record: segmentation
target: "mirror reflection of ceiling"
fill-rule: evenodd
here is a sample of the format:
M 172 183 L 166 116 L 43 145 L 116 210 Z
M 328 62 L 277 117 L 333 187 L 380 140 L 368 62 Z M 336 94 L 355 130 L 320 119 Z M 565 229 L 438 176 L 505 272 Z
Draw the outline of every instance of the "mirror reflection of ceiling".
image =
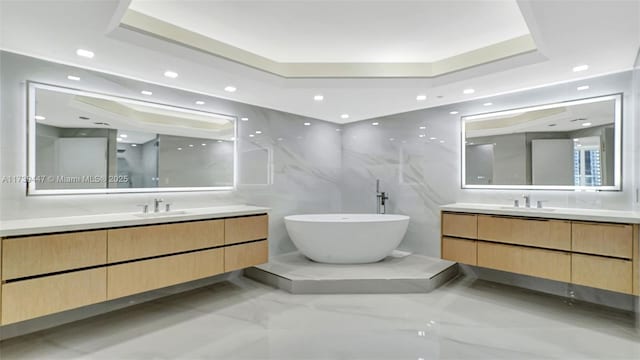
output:
M 230 140 L 234 135 L 234 126 L 233 121 L 226 117 L 205 113 L 168 107 L 159 107 L 149 104 L 113 100 L 44 89 L 36 89 L 36 115 L 45 117 L 37 123 L 66 128 L 107 128 L 133 131 L 141 133 L 156 133 L 194 137 Z
M 498 113 L 494 116 L 471 120 L 465 120 L 465 138 L 471 138 L 507 134 L 530 132 L 566 132 L 606 125 L 613 125 L 615 118 L 615 100 L 608 100 L 595 102 L 530 111 L 524 110 L 520 113 L 504 115 Z

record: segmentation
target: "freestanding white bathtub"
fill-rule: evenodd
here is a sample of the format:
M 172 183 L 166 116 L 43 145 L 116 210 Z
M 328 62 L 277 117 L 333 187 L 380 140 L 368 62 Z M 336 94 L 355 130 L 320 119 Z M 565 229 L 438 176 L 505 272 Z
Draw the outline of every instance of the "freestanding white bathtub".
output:
M 403 215 L 381 214 L 312 214 L 310 215 L 293 215 L 285 217 L 285 224 L 291 239 L 301 253 L 314 261 L 324 263 L 347 264 L 368 263 L 380 261 L 390 254 L 401 242 L 406 232 L 410 217 Z

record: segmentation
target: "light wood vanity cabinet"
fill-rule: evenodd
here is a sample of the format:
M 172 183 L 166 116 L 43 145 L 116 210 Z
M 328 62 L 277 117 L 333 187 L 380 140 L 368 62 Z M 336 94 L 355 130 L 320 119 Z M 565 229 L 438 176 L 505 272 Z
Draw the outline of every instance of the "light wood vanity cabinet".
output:
M 106 300 L 107 285 L 106 269 L 103 267 L 94 269 L 77 271 L 56 275 L 40 277 L 27 280 L 6 283 L 2 285 L 2 325 L 8 324 L 92 304 L 98 303 Z
M 223 260 L 225 249 L 209 250 L 170 256 L 109 266 L 107 272 L 108 292 L 107 296 L 109 300 L 125 296 L 169 286 L 215 275 L 225 272 Z
M 624 258 L 631 259 L 633 251 L 633 226 L 628 224 L 596 223 L 592 223 L 574 222 L 572 226 L 572 250 L 577 252 Z
M 0 280 L 0 323 L 5 325 L 75 308 L 203 278 L 264 263 L 268 260 L 268 216 L 263 214 L 230 218 L 203 220 L 87 231 L 5 238 L 0 240 Z
M 505 271 L 630 294 L 640 295 L 640 244 L 639 225 L 583 221 L 465 213 L 461 216 L 456 213 L 442 212 L 442 258 L 466 264 Z M 470 220 L 462 221 L 457 219 L 471 218 L 476 215 L 477 223 L 476 237 L 471 230 Z
M 225 240 L 225 220 L 215 220 L 197 221 L 156 225 L 131 227 L 108 230 L 108 262 L 110 263 L 174 253 L 198 249 L 202 249 L 224 245 Z
M 9 238 L 2 240 L 2 280 L 14 279 L 87 267 L 106 264 L 107 236 L 104 230 L 86 231 L 58 234 Z
M 571 225 L 570 221 L 560 220 L 527 218 L 526 219 L 510 217 L 487 215 L 478 215 L 478 239 L 498 242 L 532 246 L 551 249 L 566 250 L 571 250 Z
M 477 236 L 477 220 L 478 216 L 475 214 L 458 213 L 454 214 L 450 213 L 445 213 L 442 217 L 442 234 L 453 237 L 466 238 L 470 238 L 475 239 Z
M 477 265 L 477 241 L 475 240 L 447 237 L 442 237 L 442 258 L 448 260 L 470 265 Z
M 266 214 L 261 216 L 254 216 L 225 219 L 225 237 L 224 244 L 232 244 L 254 240 L 266 239 L 268 232 L 268 217 Z

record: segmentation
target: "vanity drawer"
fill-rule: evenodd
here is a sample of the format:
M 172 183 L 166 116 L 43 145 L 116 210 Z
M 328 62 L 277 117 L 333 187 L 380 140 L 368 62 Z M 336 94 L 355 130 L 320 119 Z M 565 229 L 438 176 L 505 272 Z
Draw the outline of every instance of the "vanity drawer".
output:
M 477 265 L 483 267 L 522 274 L 532 276 L 566 282 L 571 281 L 571 256 L 569 253 L 557 251 L 524 247 L 520 246 L 490 243 L 481 242 L 478 242 L 477 257 Z
M 442 240 L 442 258 L 448 260 L 471 265 L 477 265 L 477 240 L 471 240 L 445 237 Z
M 2 239 L 2 279 L 6 280 L 87 267 L 106 264 L 107 255 L 107 234 L 105 230 L 86 231 L 46 235 L 11 238 Z
M 626 224 L 600 223 L 594 223 L 572 222 L 572 250 L 575 252 L 587 253 L 631 259 L 633 254 L 633 226 Z
M 225 244 L 231 244 L 255 240 L 266 239 L 268 236 L 268 215 L 260 215 L 258 216 L 253 216 L 225 219 Z
M 480 215 L 478 218 L 478 239 L 537 247 L 569 251 L 571 248 L 571 225 L 570 221 L 532 218 L 515 218 L 498 216 Z
M 571 282 L 575 284 L 604 289 L 612 291 L 631 294 L 632 290 L 633 266 L 632 261 L 626 260 L 587 255 L 579 254 L 572 254 L 572 277 Z
M 107 296 L 109 300 L 129 295 L 165 287 L 219 274 L 224 272 L 224 249 L 212 249 L 184 254 L 169 256 L 153 259 L 108 266 L 107 271 Z
M 224 271 L 227 272 L 245 268 L 256 265 L 262 264 L 268 262 L 268 241 L 264 240 L 245 244 L 235 245 L 224 248 Z
M 449 213 L 443 213 L 442 218 L 442 235 L 475 239 L 477 236 L 477 214 L 455 213 L 457 214 Z
M 33 279 L 6 283 L 2 285 L 2 324 L 4 325 L 33 318 L 101 302 L 106 300 L 106 267 L 73 272 L 57 275 L 47 276 Z
M 198 221 L 113 229 L 108 230 L 108 262 L 110 263 L 155 256 L 220 246 L 224 245 L 224 220 L 216 220 Z

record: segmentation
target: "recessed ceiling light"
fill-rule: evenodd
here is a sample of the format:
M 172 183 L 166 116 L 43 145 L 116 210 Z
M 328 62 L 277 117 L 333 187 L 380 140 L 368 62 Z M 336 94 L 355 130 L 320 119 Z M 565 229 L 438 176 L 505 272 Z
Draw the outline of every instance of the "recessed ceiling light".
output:
M 587 70 L 589 67 L 588 65 L 584 64 L 585 65 L 580 65 L 573 67 L 573 72 L 579 72 Z
M 588 85 L 585 85 L 577 87 L 577 90 L 579 91 L 588 90 L 590 87 Z
M 574 138 L 573 140 L 574 142 L 578 142 L 580 140 L 578 138 Z
M 164 72 L 164 76 L 170 78 L 177 78 L 179 74 L 173 71 L 168 70 Z
M 246 117 L 243 117 L 239 120 L 243 121 L 247 121 L 250 119 Z
M 421 138 L 423 138 L 427 135 L 423 134 L 419 134 L 420 139 Z
M 88 58 L 90 59 L 94 57 L 94 52 L 93 52 L 89 50 L 81 49 L 77 49 L 76 52 L 77 55 L 83 57 Z
M 177 150 L 180 151 L 182 150 L 182 147 L 178 147 Z
M 421 126 L 418 128 L 422 130 L 426 129 L 426 126 Z
M 389 138 L 389 141 L 393 141 L 396 139 L 393 138 Z
M 124 140 L 121 138 L 117 138 L 117 142 L 121 142 Z
M 322 101 L 324 100 L 324 96 L 322 95 L 315 95 L 313 99 L 316 101 Z
M 141 94 L 145 95 L 150 96 L 153 94 L 152 92 L 147 90 L 143 90 L 142 92 L 141 90 Z
M 454 115 L 460 113 L 457 111 L 452 111 L 448 114 Z
M 425 95 L 420 94 L 422 95 L 417 95 L 416 98 L 417 101 L 422 101 L 426 100 L 427 96 Z
M 72 75 L 68 75 L 67 78 L 67 79 L 75 81 L 80 81 L 81 79 L 80 77 Z
M 347 114 L 342 114 L 340 117 L 343 119 L 348 119 L 349 117 L 349 115 Z
M 236 137 L 232 137 L 231 136 L 230 141 L 235 141 L 236 139 Z
M 127 138 L 129 136 L 126 134 L 120 134 L 119 136 L 123 138 Z
M 202 143 L 201 146 L 206 146 L 207 144 L 206 143 Z
M 370 124 L 373 126 L 377 126 L 380 124 L 378 122 L 374 122 Z
M 430 137 L 429 140 L 435 140 L 438 138 L 434 137 Z
M 190 147 L 194 147 L 194 145 L 192 144 L 187 145 Z
M 255 135 L 254 134 L 250 134 L 249 137 L 254 137 Z
M 281 137 L 277 138 L 277 141 L 283 141 L 283 139 L 284 138 Z
M 487 102 L 482 105 L 484 106 L 490 106 L 494 104 L 491 102 Z
M 310 126 L 312 124 L 310 122 L 306 122 L 302 125 L 306 126 Z
M 445 143 L 445 140 L 441 140 L 438 142 L 442 143 Z
M 466 89 L 464 89 L 463 92 L 465 94 L 472 94 L 476 91 L 474 89 L 470 88 Z
M 35 117 L 36 120 L 45 120 L 46 118 L 45 116 L 37 115 Z
M 342 130 L 338 128 L 335 129 L 336 132 L 340 132 Z
M 224 141 L 222 140 L 217 140 L 218 143 L 222 143 Z
M 262 131 L 258 130 L 254 132 L 257 134 L 262 134 Z
M 593 124 L 590 122 L 587 122 L 580 124 L 584 127 L 590 126 Z
M 224 89 L 225 91 L 230 92 L 234 92 L 238 89 L 236 87 L 232 86 L 226 86 Z
M 199 100 L 195 102 L 195 104 L 199 105 L 203 105 L 206 103 L 203 101 Z
M 138 145 L 136 144 L 131 144 L 132 147 L 136 147 Z

